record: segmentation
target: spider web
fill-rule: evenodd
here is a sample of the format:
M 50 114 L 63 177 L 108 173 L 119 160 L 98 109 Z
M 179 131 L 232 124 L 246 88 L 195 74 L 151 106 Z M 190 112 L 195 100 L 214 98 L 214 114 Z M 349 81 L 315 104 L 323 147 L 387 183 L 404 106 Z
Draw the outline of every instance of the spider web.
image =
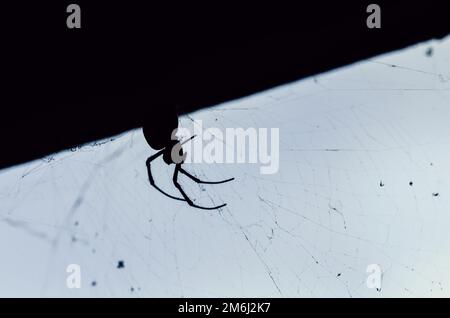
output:
M 192 127 L 194 119 L 203 120 L 203 128 L 216 127 L 223 129 L 235 127 L 280 128 L 280 169 L 276 175 L 259 174 L 259 164 L 185 164 L 184 168 L 201 179 L 214 181 L 235 177 L 235 181 L 220 185 L 199 185 L 181 175 L 179 183 L 196 203 L 211 206 L 227 202 L 227 206 L 219 211 L 202 211 L 163 196 L 149 185 L 144 161 L 154 152 L 146 145 L 140 129 L 127 132 L 119 136 L 65 151 L 22 165 L 0 171 L 0 296 L 116 297 L 336 297 L 449 296 L 450 236 L 449 232 L 450 128 L 450 38 L 440 41 L 432 41 L 379 57 L 185 116 L 180 119 L 180 126 Z M 173 167 L 155 159 L 151 167 L 156 181 L 165 191 L 178 196 L 172 182 Z M 69 289 L 66 285 L 68 264 L 80 264 L 82 284 L 81 289 Z M 367 267 L 377 263 L 382 270 L 382 289 L 367 288 Z

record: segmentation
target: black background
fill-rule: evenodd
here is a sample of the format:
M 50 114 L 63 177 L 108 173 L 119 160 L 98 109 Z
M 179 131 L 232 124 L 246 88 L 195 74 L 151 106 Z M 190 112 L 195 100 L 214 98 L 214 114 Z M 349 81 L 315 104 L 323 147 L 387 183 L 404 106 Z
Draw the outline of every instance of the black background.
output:
M 276 1 L 270 3 L 258 1 L 178 1 L 61 1 L 18 2 L 1 4 L 0 31 L 1 38 L 0 87 L 0 167 L 21 163 L 63 149 L 116 134 L 146 124 L 164 125 L 166 110 L 176 108 L 180 114 L 251 94 L 275 86 L 432 38 L 440 38 L 450 33 L 450 12 L 443 1 L 376 1 L 381 7 L 382 29 L 367 29 L 366 22 L 368 1 L 323 1 L 309 2 L 297 1 L 295 5 Z M 78 3 L 81 8 L 81 29 L 68 29 L 66 25 L 66 8 L 69 3 Z
M 149 317 L 178 315 L 182 317 L 281 317 L 337 317 L 341 316 L 350 317 L 388 317 L 398 313 L 404 316 L 427 316 L 434 312 L 439 311 L 445 312 L 448 307 L 448 299 L 419 299 L 415 298 L 401 299 L 392 298 L 388 299 L 309 299 L 305 298 L 301 299 L 287 298 L 265 299 L 245 298 L 225 299 L 199 298 L 191 299 L 187 298 L 159 299 L 151 299 L 22 299 L 0 300 L 1 308 L 17 313 L 29 310 L 31 315 L 43 315 L 51 317 L 63 317 L 98 316 L 127 317 L 139 315 Z M 270 302 L 269 313 L 255 313 L 248 315 L 237 313 L 224 313 L 220 311 L 212 313 L 208 316 L 202 313 L 192 314 L 178 313 L 179 306 L 187 303 L 192 304 L 206 304 L 220 307 L 223 302 L 233 303 Z

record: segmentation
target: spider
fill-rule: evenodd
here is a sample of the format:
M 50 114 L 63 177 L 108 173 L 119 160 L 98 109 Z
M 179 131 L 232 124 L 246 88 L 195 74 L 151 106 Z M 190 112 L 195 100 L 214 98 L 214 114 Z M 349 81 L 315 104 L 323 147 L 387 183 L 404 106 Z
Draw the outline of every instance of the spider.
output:
M 194 136 L 183 142 L 177 139 L 173 140 L 172 138 L 172 134 L 178 126 L 178 116 L 173 112 L 169 112 L 163 115 L 161 120 L 156 123 L 154 122 L 143 125 L 143 133 L 146 140 L 150 147 L 158 151 L 146 160 L 146 165 L 150 184 L 157 190 L 169 198 L 176 200 L 185 201 L 191 206 L 200 209 L 209 210 L 219 209 L 227 205 L 226 203 L 212 207 L 206 207 L 195 204 L 188 196 L 178 182 L 178 176 L 180 172 L 198 184 L 219 184 L 228 182 L 234 180 L 233 178 L 215 182 L 203 181 L 194 176 L 182 168 L 182 164 L 184 163 L 185 155 L 181 146 L 185 143 L 196 137 Z M 161 156 L 167 165 L 175 164 L 175 167 L 173 177 L 173 183 L 182 196 L 183 198 L 178 197 L 168 194 L 156 185 L 151 170 L 151 162 Z M 172 158 L 172 151 L 178 151 L 180 158 Z

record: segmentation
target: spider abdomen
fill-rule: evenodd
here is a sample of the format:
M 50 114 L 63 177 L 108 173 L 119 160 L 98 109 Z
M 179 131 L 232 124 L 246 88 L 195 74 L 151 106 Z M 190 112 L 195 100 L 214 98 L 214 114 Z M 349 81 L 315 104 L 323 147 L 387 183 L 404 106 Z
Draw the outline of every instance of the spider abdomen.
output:
M 178 128 L 178 117 L 174 110 L 167 110 L 162 113 L 154 114 L 150 115 L 153 118 L 144 120 L 143 131 L 144 136 L 146 140 L 150 147 L 156 150 L 162 149 L 172 144 L 172 134 L 174 130 Z

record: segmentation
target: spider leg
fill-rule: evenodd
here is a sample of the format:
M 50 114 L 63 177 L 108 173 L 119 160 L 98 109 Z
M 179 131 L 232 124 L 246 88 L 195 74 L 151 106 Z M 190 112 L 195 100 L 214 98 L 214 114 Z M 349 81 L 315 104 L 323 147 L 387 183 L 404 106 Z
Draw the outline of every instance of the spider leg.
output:
M 181 145 L 184 145 L 185 144 L 196 137 L 196 135 L 194 135 L 192 136 L 181 143 Z
M 182 201 L 186 201 L 187 200 L 177 197 L 173 196 L 167 193 L 158 187 L 155 182 L 152 175 L 151 170 L 151 165 L 150 163 L 158 157 L 162 155 L 164 151 L 163 149 L 155 154 L 149 157 L 146 161 L 147 170 L 148 174 L 149 181 L 152 186 L 161 193 L 168 197 L 173 199 Z
M 218 206 L 212 207 L 204 207 L 196 205 L 187 195 L 184 191 L 181 186 L 178 182 L 178 172 L 181 171 L 181 164 L 177 164 L 175 168 L 173 178 L 173 182 L 175 186 L 179 191 L 182 195 L 187 203 L 191 206 L 197 208 L 205 210 L 210 210 L 219 209 L 227 205 L 225 204 L 227 203 Z
M 234 180 L 234 178 L 227 179 L 222 181 L 213 182 L 207 181 L 203 181 L 194 176 L 185 170 L 180 166 L 179 169 L 179 171 L 188 177 L 192 180 L 197 183 L 204 184 L 219 184 L 228 182 Z

